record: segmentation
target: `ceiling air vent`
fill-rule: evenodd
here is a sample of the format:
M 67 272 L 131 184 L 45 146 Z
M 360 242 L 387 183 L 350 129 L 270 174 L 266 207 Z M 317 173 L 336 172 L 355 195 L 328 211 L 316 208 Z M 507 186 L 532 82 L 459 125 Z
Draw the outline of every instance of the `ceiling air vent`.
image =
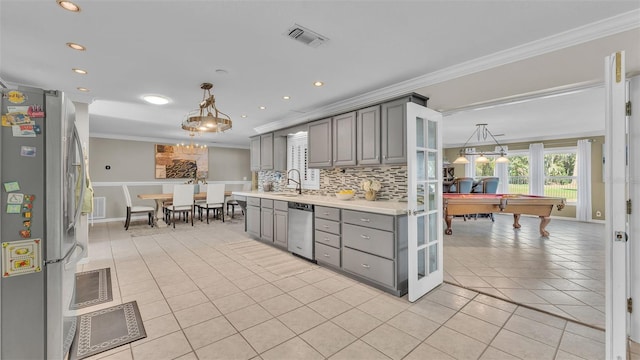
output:
M 287 30 L 286 35 L 291 38 L 314 48 L 316 48 L 329 39 L 315 32 L 308 29 L 297 24 L 295 24 Z

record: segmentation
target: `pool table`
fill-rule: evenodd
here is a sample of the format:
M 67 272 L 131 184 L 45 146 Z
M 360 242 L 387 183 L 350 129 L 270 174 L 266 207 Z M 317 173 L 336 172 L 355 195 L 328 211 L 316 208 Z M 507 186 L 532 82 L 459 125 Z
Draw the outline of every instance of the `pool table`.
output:
M 565 198 L 560 198 L 530 195 L 510 194 L 467 194 L 445 193 L 443 197 L 444 216 L 447 228 L 444 232 L 448 235 L 452 234 L 451 222 L 454 215 L 460 215 L 482 213 L 511 213 L 514 217 L 514 222 L 513 227 L 517 229 L 521 227 L 519 220 L 521 214 L 536 215 L 540 217 L 540 235 L 546 237 L 550 235 L 545 229 L 546 225 L 550 222 L 550 215 L 554 205 L 558 210 L 562 210 L 565 205 Z

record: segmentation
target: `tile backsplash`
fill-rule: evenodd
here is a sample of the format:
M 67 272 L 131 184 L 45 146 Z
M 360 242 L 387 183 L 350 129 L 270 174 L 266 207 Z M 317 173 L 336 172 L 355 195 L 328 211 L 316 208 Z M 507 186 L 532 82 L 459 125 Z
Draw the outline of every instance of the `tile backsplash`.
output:
M 314 195 L 327 195 L 332 196 L 341 189 L 352 189 L 356 191 L 356 198 L 364 198 L 364 192 L 360 186 L 361 181 L 367 179 L 379 181 L 382 185 L 381 189 L 378 193 L 377 199 L 382 200 L 406 200 L 407 194 L 407 166 L 383 166 L 379 167 L 346 168 L 326 169 L 320 169 L 320 189 L 316 190 L 304 189 L 302 193 Z M 286 187 L 286 174 L 275 171 L 260 171 L 258 174 L 258 191 L 264 191 L 266 183 L 272 185 L 271 191 L 275 192 L 288 191 L 295 191 Z

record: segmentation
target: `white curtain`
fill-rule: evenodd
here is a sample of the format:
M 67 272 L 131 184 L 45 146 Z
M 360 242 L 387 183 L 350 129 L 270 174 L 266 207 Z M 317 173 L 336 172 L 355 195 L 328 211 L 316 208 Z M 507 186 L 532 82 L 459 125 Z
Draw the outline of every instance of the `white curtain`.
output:
M 497 189 L 497 193 L 501 194 L 505 194 L 509 193 L 509 175 L 508 171 L 509 167 L 509 163 L 495 163 L 494 176 L 499 178 L 498 188 Z M 500 147 L 496 145 L 495 152 L 500 152 L 503 148 L 505 152 L 508 150 L 507 146 Z
M 469 163 L 465 164 L 465 177 L 469 177 L 474 178 L 476 174 L 476 168 L 475 163 L 476 155 L 466 155 L 466 157 L 469 161 Z M 464 153 L 471 153 L 475 152 L 475 148 L 466 148 Z
M 544 180 L 545 176 L 544 171 L 544 145 L 541 143 L 530 144 L 529 151 L 529 193 L 532 195 L 544 195 Z
M 577 179 L 578 187 L 576 213 L 577 220 L 582 221 L 592 221 L 591 183 L 591 144 L 590 140 L 579 140 L 577 144 L 577 155 L 576 159 L 577 165 Z

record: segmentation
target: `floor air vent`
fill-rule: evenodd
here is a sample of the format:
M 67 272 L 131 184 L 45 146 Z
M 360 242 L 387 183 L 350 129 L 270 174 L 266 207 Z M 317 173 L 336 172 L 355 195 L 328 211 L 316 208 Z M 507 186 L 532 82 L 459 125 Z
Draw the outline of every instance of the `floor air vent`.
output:
M 316 48 L 321 45 L 329 39 L 315 32 L 308 29 L 297 24 L 295 24 L 287 30 L 286 35 L 291 38 L 295 40 L 303 43 L 314 48 Z

